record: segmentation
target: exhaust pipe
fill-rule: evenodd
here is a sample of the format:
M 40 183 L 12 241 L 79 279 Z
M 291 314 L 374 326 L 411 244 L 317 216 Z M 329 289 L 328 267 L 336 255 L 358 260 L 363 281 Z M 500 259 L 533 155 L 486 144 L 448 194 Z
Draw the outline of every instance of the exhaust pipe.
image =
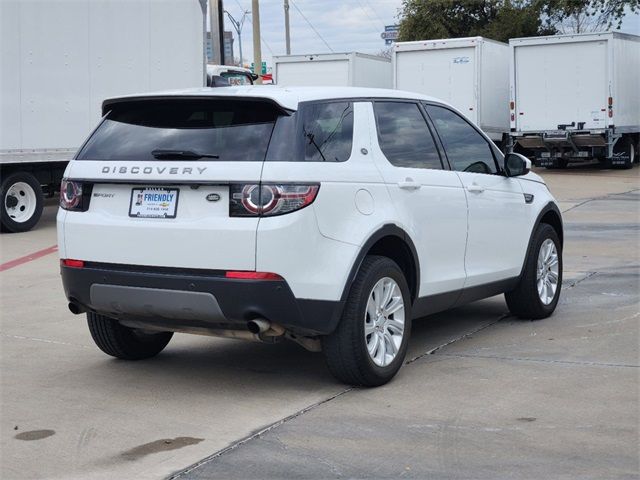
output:
M 261 334 L 266 332 L 270 329 L 271 325 L 267 320 L 261 319 L 254 319 L 247 322 L 247 327 L 250 332 L 254 334 Z
M 68 303 L 68 307 L 71 312 L 72 313 L 77 315 L 78 314 L 84 313 L 86 311 L 82 306 L 72 301 Z
M 259 319 L 254 319 L 247 322 L 247 328 L 252 334 L 257 335 L 261 337 L 277 337 L 281 336 L 285 334 L 285 329 L 283 326 L 273 323 L 272 323 L 265 319 L 257 318 Z

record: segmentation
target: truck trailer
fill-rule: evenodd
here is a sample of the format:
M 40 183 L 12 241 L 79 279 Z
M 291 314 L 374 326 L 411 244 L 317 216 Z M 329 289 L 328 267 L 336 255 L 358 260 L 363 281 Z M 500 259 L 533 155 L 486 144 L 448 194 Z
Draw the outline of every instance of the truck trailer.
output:
M 569 162 L 591 162 L 596 160 L 608 166 L 630 168 L 637 159 L 640 125 L 640 36 L 613 32 L 510 39 L 510 148 L 531 158 L 536 165 L 551 168 L 565 168 Z
M 508 104 L 508 82 L 509 48 L 507 44 L 480 37 L 461 38 L 403 42 L 395 43 L 392 55 L 394 88 L 433 96 L 447 101 L 476 123 L 494 142 L 502 144 L 506 137 L 509 129 Z
M 342 53 L 295 55 L 273 56 L 274 83 L 280 86 L 347 86 L 381 88 L 392 88 L 391 71 L 391 61 L 383 57 L 355 52 L 351 53 Z
M 1 226 L 3 231 L 20 232 L 31 229 L 37 222 L 42 212 L 44 196 L 53 196 L 58 190 L 67 163 L 101 117 L 101 104 L 104 98 L 134 92 L 203 86 L 205 81 L 203 4 L 196 0 L 179 0 L 122 2 L 117 0 L 105 0 L 86 2 L 54 2 L 43 0 L 23 1 L 10 0 L 0 2 L 0 172 Z

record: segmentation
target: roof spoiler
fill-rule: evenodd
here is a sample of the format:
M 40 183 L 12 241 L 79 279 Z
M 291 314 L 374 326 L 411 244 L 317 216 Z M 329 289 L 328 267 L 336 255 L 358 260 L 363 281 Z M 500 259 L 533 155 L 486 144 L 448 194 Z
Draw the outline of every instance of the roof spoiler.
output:
M 295 111 L 284 107 L 270 98 L 262 97 L 229 96 L 225 95 L 216 96 L 214 95 L 161 95 L 153 96 L 147 95 L 120 97 L 105 99 L 102 104 L 102 116 L 104 116 L 112 110 L 116 105 L 121 106 L 142 103 L 147 101 L 170 100 L 208 100 L 212 101 L 219 100 L 232 100 L 240 102 L 249 101 L 270 103 L 283 113 L 283 115 L 290 115 Z

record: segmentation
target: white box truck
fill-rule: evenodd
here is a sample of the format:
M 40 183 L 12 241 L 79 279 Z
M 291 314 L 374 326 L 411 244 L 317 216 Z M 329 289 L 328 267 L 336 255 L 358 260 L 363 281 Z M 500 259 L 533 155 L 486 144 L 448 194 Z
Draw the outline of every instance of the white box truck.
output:
M 615 167 L 630 168 L 637 157 L 640 128 L 640 37 L 616 32 L 607 32 L 514 39 L 510 40 L 510 142 L 514 150 L 531 157 L 538 166 L 563 168 L 570 162 L 598 161 Z
M 106 97 L 144 91 L 203 86 L 205 79 L 203 28 L 204 16 L 200 0 L 139 0 L 135 2 L 112 0 L 85 1 L 3 0 L 0 4 L 0 170 L 1 227 L 3 231 L 18 232 L 29 230 L 36 224 L 42 211 L 44 195 L 53 196 L 58 189 L 67 162 L 100 119 L 102 100 Z
M 508 91 L 509 48 L 507 44 L 480 37 L 401 42 L 395 43 L 392 55 L 394 88 L 429 95 L 447 101 L 473 121 L 493 140 L 502 144 L 509 130 Z
M 355 53 L 340 53 L 273 56 L 273 65 L 274 83 L 280 86 L 347 86 L 381 88 L 391 88 L 391 61 L 383 57 L 353 52 Z

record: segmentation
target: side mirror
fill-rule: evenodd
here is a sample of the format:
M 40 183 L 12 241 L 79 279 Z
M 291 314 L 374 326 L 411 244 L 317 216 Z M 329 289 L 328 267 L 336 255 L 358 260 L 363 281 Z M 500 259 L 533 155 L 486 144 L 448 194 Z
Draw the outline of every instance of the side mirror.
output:
M 516 153 L 510 153 L 505 156 L 504 161 L 504 169 L 506 176 L 513 177 L 525 175 L 529 173 L 531 169 L 531 161 L 523 155 Z

